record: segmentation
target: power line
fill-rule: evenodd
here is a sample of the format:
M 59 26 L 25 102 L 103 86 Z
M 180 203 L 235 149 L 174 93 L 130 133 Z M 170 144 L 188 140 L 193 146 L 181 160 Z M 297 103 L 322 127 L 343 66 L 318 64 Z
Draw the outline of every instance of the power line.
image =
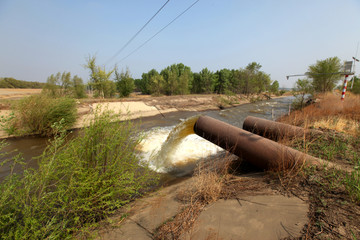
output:
M 126 56 L 123 58 L 118 62 L 116 63 L 120 63 L 121 62 L 136 52 L 141 48 L 155 37 L 161 32 L 167 28 L 170 25 L 174 22 L 179 18 L 191 8 L 198 2 L 201 0 L 197 0 L 186 9 L 181 13 L 165 26 L 156 33 L 142 44 L 141 45 Z
M 149 19 L 135 35 L 131 38 L 130 39 L 125 45 L 112 56 L 106 63 L 107 65 L 110 62 L 126 48 L 135 38 L 153 19 L 167 4 L 170 0 L 167 0 L 157 12 Z

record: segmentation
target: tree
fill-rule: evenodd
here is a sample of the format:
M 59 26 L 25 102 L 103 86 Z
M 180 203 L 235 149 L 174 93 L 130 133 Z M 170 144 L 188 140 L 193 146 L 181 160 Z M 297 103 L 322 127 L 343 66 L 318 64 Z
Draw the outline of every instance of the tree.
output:
M 306 95 L 311 94 L 313 94 L 314 90 L 313 86 L 310 80 L 308 79 L 298 79 L 293 90 L 293 94 L 296 98 L 293 102 L 293 108 L 298 109 L 300 109 L 304 107 L 305 105 Z
M 144 73 L 142 74 L 142 78 L 136 81 L 135 82 L 136 87 L 144 94 L 151 94 L 153 93 L 151 87 L 152 89 L 152 85 L 151 78 L 156 75 L 160 75 L 159 74 L 155 69 L 153 69 L 148 72 L 149 73 Z
M 201 70 L 199 74 L 200 74 L 201 82 L 203 93 L 211 93 L 213 92 L 214 84 L 215 76 L 214 78 L 214 73 L 209 70 L 206 68 L 205 68 Z
M 260 93 L 269 90 L 271 82 L 270 75 L 260 70 L 262 66 L 258 63 L 254 62 L 251 62 L 243 69 L 233 71 L 233 75 L 231 81 L 233 91 L 237 93 L 242 93 L 247 95 L 251 94 Z
M 229 85 L 229 81 L 231 73 L 232 72 L 228 69 L 223 69 L 219 71 L 215 72 L 216 78 L 214 86 L 214 89 L 217 94 L 221 94 L 225 93 L 228 89 Z
M 164 87 L 165 83 L 163 76 L 158 73 L 156 74 L 151 76 L 151 93 L 157 96 L 161 95 L 164 91 Z
M 130 72 L 128 68 L 126 68 L 126 71 L 121 71 L 121 73 L 118 72 L 117 68 L 115 68 L 115 76 L 116 88 L 119 93 L 120 93 L 120 97 L 127 97 L 134 91 L 135 87 L 134 83 L 134 79 L 131 77 Z
M 270 92 L 277 95 L 279 91 L 279 84 L 277 80 L 275 80 L 271 85 L 269 89 Z
M 258 63 L 254 62 L 250 63 L 249 63 L 245 69 L 247 77 L 247 80 L 245 85 L 246 87 L 246 93 L 249 94 L 258 93 L 262 92 L 266 90 L 270 84 L 271 80 L 269 75 L 261 71 L 260 70 L 262 66 Z
M 162 75 L 165 82 L 165 94 L 167 95 L 182 94 L 188 94 L 190 91 L 192 84 L 193 75 L 190 68 L 181 63 L 177 64 L 174 64 L 162 70 L 160 74 Z
M 103 98 L 106 97 L 111 97 L 115 94 L 116 87 L 114 82 L 110 80 L 110 78 L 115 69 L 113 69 L 107 72 L 104 66 L 102 69 L 101 67 L 96 65 L 96 58 L 94 55 L 93 57 L 89 56 L 87 60 L 87 64 L 84 65 L 84 67 L 89 69 L 90 71 L 90 85 L 95 91 L 95 96 L 98 96 Z
M 53 74 L 48 77 L 46 82 L 43 88 L 44 93 L 48 95 L 49 96 L 57 98 L 57 97 L 72 96 L 70 97 L 81 98 L 86 97 L 85 90 L 85 85 L 83 84 L 83 80 L 79 77 L 75 75 L 72 79 L 71 77 L 71 73 L 69 72 L 64 72 L 62 73 L 58 72 L 57 74 Z
M 63 72 L 61 76 L 60 84 L 61 90 L 60 95 L 63 96 L 71 95 L 72 91 L 72 87 L 71 74 L 70 72 Z
M 312 79 L 312 84 L 314 87 L 315 91 L 320 92 L 332 91 L 336 85 L 336 84 L 340 79 L 341 75 L 336 73 L 338 73 L 341 71 L 342 65 L 339 58 L 337 57 L 331 57 L 324 60 L 320 60 L 315 63 L 317 64 L 310 65 L 308 70 L 310 78 Z
M 48 95 L 52 97 L 57 97 L 59 96 L 59 92 L 60 86 L 59 87 L 60 82 L 61 74 L 59 71 L 57 74 L 52 74 L 47 78 L 47 82 L 45 84 L 43 88 L 43 92 Z
M 73 96 L 76 98 L 85 98 L 86 96 L 86 88 L 83 82 L 82 78 L 81 78 L 76 75 L 75 75 L 72 80 L 73 92 Z

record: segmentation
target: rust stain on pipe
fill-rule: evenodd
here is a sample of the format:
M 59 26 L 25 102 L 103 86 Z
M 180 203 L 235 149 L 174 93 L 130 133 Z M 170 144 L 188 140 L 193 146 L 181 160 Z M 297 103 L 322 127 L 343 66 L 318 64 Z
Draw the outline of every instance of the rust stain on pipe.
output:
M 243 129 L 245 130 L 259 135 L 276 141 L 280 139 L 287 138 L 291 138 L 302 137 L 305 135 L 316 134 L 320 134 L 323 132 L 316 130 L 310 129 L 306 129 L 299 127 L 294 126 L 287 124 L 277 122 L 259 118 L 250 116 L 248 116 L 245 120 L 243 124 Z
M 260 136 L 242 129 L 233 126 L 223 122 L 207 116 L 201 116 L 196 122 L 194 126 L 194 132 L 198 135 L 234 154 L 240 157 L 254 165 L 262 169 L 273 169 L 278 170 L 295 166 L 293 165 L 305 164 L 309 163 L 318 165 L 319 163 L 318 159 L 313 157 Z

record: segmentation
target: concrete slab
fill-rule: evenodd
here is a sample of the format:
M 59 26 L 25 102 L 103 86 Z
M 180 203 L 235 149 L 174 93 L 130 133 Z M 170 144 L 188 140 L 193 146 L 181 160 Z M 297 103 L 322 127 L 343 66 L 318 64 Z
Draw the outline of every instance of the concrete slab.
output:
M 98 232 L 98 239 L 124 239 L 133 240 L 152 239 L 152 236 L 156 229 L 158 227 L 181 211 L 183 204 L 176 200 L 177 193 L 183 189 L 192 179 L 188 179 L 176 184 L 165 188 L 144 199 L 139 199 L 129 211 L 130 216 L 123 222 L 121 220 L 121 215 L 112 219 L 112 221 L 119 222 L 116 228 L 116 224 L 110 229 L 103 229 Z
M 279 195 L 260 195 L 258 196 L 248 196 L 241 199 L 224 200 L 220 200 L 205 209 L 200 215 L 195 224 L 194 229 L 189 233 L 183 234 L 182 239 L 211 239 L 215 237 L 217 239 L 278 239 L 286 237 L 298 237 L 303 227 L 307 222 L 308 204 L 297 198 L 293 197 L 291 198 Z
M 98 233 L 98 238 L 96 239 L 103 240 L 116 240 L 120 239 L 125 240 L 150 240 L 152 239 L 152 235 L 144 229 L 134 222 L 128 221 L 122 225 L 118 228 L 112 228 L 105 231 L 105 230 L 102 231 Z

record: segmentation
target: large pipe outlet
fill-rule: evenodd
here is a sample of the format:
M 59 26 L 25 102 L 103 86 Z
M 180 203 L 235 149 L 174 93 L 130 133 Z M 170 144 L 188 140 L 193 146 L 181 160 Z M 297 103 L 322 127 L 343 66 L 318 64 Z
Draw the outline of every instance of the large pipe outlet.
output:
M 321 134 L 321 131 L 310 129 L 306 129 L 286 124 L 268 120 L 251 116 L 248 116 L 244 121 L 243 125 L 243 129 L 256 134 L 276 141 L 280 139 L 287 138 L 291 138 L 302 137 L 306 135 L 313 134 Z
M 318 159 L 298 151 L 252 133 L 207 116 L 201 116 L 196 122 L 194 126 L 194 132 L 198 135 L 234 154 L 242 158 L 252 164 L 262 169 L 279 169 L 289 168 L 295 165 L 305 164 L 309 163 L 318 165 L 319 163 Z

